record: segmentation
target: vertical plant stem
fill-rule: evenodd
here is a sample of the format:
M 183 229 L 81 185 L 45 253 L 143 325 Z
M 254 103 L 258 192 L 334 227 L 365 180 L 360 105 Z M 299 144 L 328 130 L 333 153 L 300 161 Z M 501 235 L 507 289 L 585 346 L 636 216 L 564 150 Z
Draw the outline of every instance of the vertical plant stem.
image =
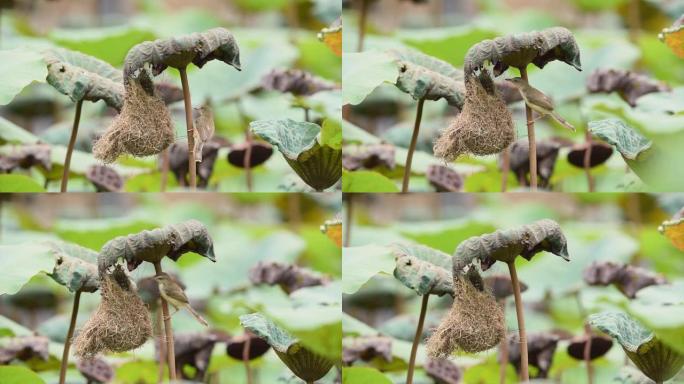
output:
M 168 175 L 170 158 L 169 157 L 169 148 L 167 147 L 161 154 L 162 165 L 161 170 L 161 176 L 160 191 L 165 192 L 168 182 Z
M 191 98 L 187 75 L 186 68 L 178 68 L 181 78 L 184 100 L 184 104 L 186 119 L 188 150 L 189 180 L 190 190 L 196 190 L 196 167 L 195 154 L 194 131 L 192 112 L 192 107 Z
M 425 294 L 422 298 L 421 310 L 415 336 L 413 342 L 408 369 L 407 376 L 406 384 L 413 384 L 413 377 L 418 346 L 420 342 L 422 334 L 429 296 L 429 294 Z
M 590 132 L 589 133 L 588 128 L 585 133 L 585 140 L 587 147 L 584 155 L 583 164 L 588 184 L 588 192 L 594 192 L 595 188 L 595 185 L 593 177 L 591 173 L 591 166 L 592 144 L 592 140 Z
M 306 122 L 310 122 L 310 108 L 306 107 L 304 107 L 304 118 Z
M 531 108 L 525 103 L 529 148 L 530 179 L 530 187 L 531 191 L 537 191 L 537 155 L 535 134 L 533 113 Z M 528 77 L 526 68 L 520 68 L 520 77 L 526 82 L 528 82 Z
M 502 341 L 501 340 L 500 347 L 500 365 L 499 384 L 506 384 L 506 371 L 508 364 L 508 340 L 506 335 Z M 501 299 L 500 304 L 504 313 L 505 318 L 505 299 Z
M 73 125 L 65 159 L 60 191 L 65 193 L 67 190 L 67 186 L 68 182 L 70 165 L 72 154 L 75 144 L 77 136 L 80 121 L 81 111 L 83 100 L 79 100 L 76 104 L 76 107 Z
M 166 344 L 166 350 L 169 373 L 169 381 L 176 381 L 175 350 L 174 345 L 173 332 L 169 315 L 168 303 L 164 299 L 160 297 L 162 314 L 164 323 Z M 160 276 L 162 273 L 161 264 L 159 261 L 154 263 L 156 276 Z
M 79 305 L 81 292 L 80 290 L 75 293 L 71 316 L 70 323 L 65 341 L 60 369 L 59 384 L 64 384 L 65 382 L 67 368 L 68 366 L 69 352 L 75 328 Z
M 249 358 L 251 342 L 251 336 L 250 338 L 248 334 L 247 340 L 243 348 L 243 352 L 242 357 L 246 372 L 246 384 L 251 384 L 253 383 L 252 374 L 250 367 L 250 360 Z
M 344 194 L 343 198 L 347 199 L 346 200 L 346 206 L 345 219 L 343 225 L 343 247 L 350 247 L 351 232 L 353 223 L 353 199 L 354 193 L 350 193 L 348 194 Z
M 515 302 L 517 319 L 519 331 L 521 363 L 520 367 L 520 378 L 522 382 L 529 382 L 528 361 L 528 350 L 524 320 L 523 305 L 521 295 L 520 286 L 514 262 L 509 262 L 508 264 L 511 281 L 513 287 Z
M 640 0 L 630 0 L 628 7 L 628 17 L 627 15 L 629 32 L 630 41 L 634 43 L 638 43 L 639 33 L 641 28 L 640 11 Z
M 368 10 L 369 0 L 360 0 L 360 12 L 358 37 L 357 50 L 359 52 L 363 51 L 364 44 L 365 34 L 367 19 L 367 14 Z
M 245 170 L 246 184 L 248 192 L 252 192 L 253 186 L 252 170 L 251 165 L 252 143 L 252 138 L 251 129 L 247 128 L 245 135 L 247 145 L 243 161 L 244 168 Z
M 502 177 L 501 192 L 506 192 L 507 189 L 508 179 L 510 171 L 510 147 L 506 147 L 502 154 Z
M 159 302 L 156 311 L 156 332 L 159 338 L 159 356 L 158 379 L 158 383 L 163 384 L 164 380 L 165 361 L 167 360 L 166 347 L 164 342 L 163 327 L 163 317 L 161 307 L 161 302 Z
M 412 137 L 408 151 L 406 162 L 402 186 L 402 193 L 406 193 L 408 192 L 411 169 L 412 160 L 416 145 L 419 132 L 423 109 L 424 99 L 419 99 L 417 106 L 417 110 Z
M 589 323 L 585 322 L 584 329 L 585 327 L 585 336 L 587 339 L 584 349 L 583 354 L 586 366 L 588 378 L 587 384 L 593 384 L 593 369 L 591 361 L 591 355 L 590 357 L 592 340 L 591 328 Z

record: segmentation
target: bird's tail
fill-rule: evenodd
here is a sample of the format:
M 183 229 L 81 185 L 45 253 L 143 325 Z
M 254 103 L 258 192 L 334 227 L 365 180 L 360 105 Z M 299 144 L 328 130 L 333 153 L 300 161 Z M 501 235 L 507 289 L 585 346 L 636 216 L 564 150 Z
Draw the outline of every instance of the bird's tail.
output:
M 203 325 L 208 327 L 208 322 L 200 315 L 189 305 L 186 305 L 185 308 Z
M 564 119 L 557 113 L 555 111 L 551 113 L 552 117 L 562 125 L 574 132 L 576 130 L 575 127 L 568 122 Z

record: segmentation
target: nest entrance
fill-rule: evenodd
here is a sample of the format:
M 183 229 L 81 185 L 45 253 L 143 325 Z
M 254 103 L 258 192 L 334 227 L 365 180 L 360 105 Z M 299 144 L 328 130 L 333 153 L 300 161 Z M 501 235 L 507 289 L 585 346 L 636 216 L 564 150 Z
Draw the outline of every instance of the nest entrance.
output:
M 515 138 L 515 129 L 511 114 L 487 71 L 482 71 L 479 76 L 470 75 L 465 79 L 466 93 L 465 102 L 461 112 L 450 126 L 444 130 L 434 145 L 434 152 L 436 156 L 450 162 L 467 153 L 480 156 L 490 155 L 499 153 L 509 146 Z
M 144 86 L 138 81 L 131 79 L 125 85 L 126 92 L 123 107 L 120 114 L 115 118 L 110 126 L 101 138 L 97 140 L 93 148 L 95 157 L 107 163 L 113 162 L 122 154 L 126 153 L 139 157 L 154 155 L 160 153 L 174 142 L 175 138 L 171 116 L 163 100 L 154 94 L 150 95 L 145 90 Z
M 152 327 L 147 308 L 141 300 L 132 284 L 121 268 L 117 267 L 112 274 L 101 273 L 101 291 L 102 300 L 94 313 L 85 324 L 74 340 L 75 355 L 84 358 L 91 358 L 99 353 L 128 351 L 140 347 L 152 334 Z
M 448 358 L 455 350 L 471 353 L 485 351 L 498 345 L 505 335 L 504 313 L 494 297 L 488 292 L 484 290 L 484 286 L 481 280 L 471 279 L 461 274 L 455 274 L 454 279 L 454 286 L 455 298 L 450 312 L 443 320 L 427 341 L 427 351 L 429 356 L 433 358 Z M 479 274 L 474 273 L 479 278 Z

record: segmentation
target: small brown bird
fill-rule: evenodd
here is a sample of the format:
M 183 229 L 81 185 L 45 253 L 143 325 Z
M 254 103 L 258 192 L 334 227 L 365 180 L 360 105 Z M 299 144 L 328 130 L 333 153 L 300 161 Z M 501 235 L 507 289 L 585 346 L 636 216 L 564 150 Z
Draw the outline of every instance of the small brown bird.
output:
M 526 104 L 533 110 L 538 113 L 541 117 L 549 115 L 561 124 L 570 130 L 575 131 L 575 127 L 561 117 L 558 113 L 554 111 L 554 103 L 548 96 L 539 90 L 533 87 L 526 81 L 519 77 L 515 77 L 517 78 L 505 79 L 517 87 Z
M 160 293 L 160 294 L 166 301 L 176 309 L 175 313 L 170 314 L 169 317 L 176 313 L 181 308 L 185 308 L 201 323 L 205 326 L 208 326 L 207 321 L 203 318 L 190 306 L 189 301 L 183 290 L 168 274 L 163 273 L 154 277 L 158 284 Z

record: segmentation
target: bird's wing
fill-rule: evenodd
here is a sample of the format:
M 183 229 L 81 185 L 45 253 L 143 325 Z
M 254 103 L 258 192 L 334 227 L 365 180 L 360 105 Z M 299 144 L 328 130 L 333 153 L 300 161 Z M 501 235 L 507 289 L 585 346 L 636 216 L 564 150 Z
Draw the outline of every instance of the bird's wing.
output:
M 535 101 L 534 103 L 543 108 L 547 110 L 554 110 L 554 104 L 551 98 L 550 98 L 545 94 L 539 90 L 535 88 L 530 86 L 528 90 L 528 98 Z

